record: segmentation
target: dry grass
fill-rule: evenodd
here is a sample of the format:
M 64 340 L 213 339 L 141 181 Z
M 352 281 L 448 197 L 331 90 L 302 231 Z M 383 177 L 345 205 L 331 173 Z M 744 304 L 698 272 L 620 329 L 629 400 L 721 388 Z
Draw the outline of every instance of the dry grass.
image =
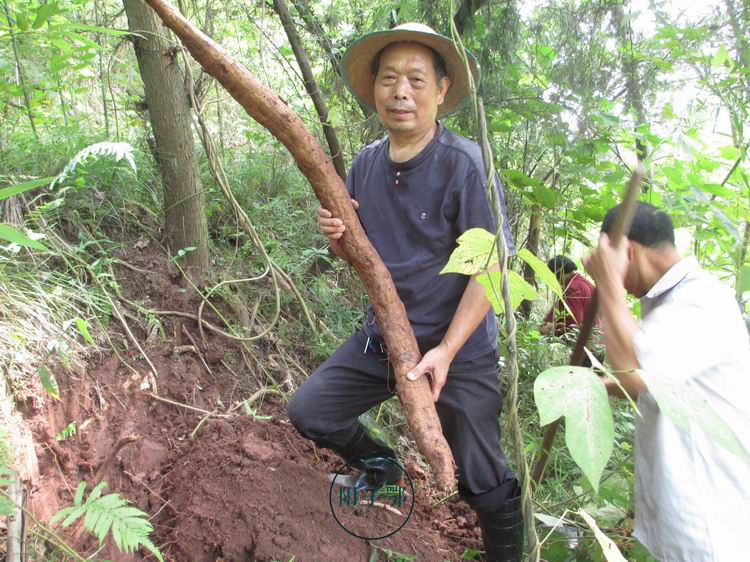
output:
M 9 392 L 18 397 L 37 396 L 41 385 L 34 382 L 39 378 L 38 370 L 43 364 L 50 373 L 82 373 L 86 358 L 96 348 L 85 342 L 74 319 L 78 317 L 87 320 L 94 296 L 89 288 L 78 285 L 74 277 L 42 270 L 34 261 L 0 253 L 0 348 L 3 352 L 0 356 L 0 373 L 5 379 Z

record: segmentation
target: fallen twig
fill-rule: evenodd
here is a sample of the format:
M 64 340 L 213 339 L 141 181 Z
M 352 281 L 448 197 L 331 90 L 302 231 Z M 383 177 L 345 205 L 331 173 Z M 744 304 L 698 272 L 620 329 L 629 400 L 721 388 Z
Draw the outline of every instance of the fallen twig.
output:
M 193 337 L 186 328 L 184 324 L 181 325 L 183 332 L 193 345 L 194 351 L 198 356 L 209 374 L 211 375 L 213 374 L 207 363 L 202 355 L 198 346 Z
M 92 485 L 95 487 L 101 480 L 107 467 L 112 461 L 123 447 L 128 444 L 136 441 L 140 439 L 140 435 L 132 434 L 119 439 L 113 449 L 105 460 L 99 466 L 93 476 Z
M 195 436 L 204 423 L 215 413 L 211 412 L 210 412 L 204 416 L 199 422 L 195 428 L 191 433 L 190 438 L 191 440 L 195 438 Z
M 151 369 L 151 373 L 149 375 L 149 381 L 153 390 L 158 393 L 158 388 L 156 382 L 158 371 L 138 341 L 133 334 L 115 302 L 114 301 L 106 290 L 104 290 L 105 295 L 110 304 L 115 315 L 122 325 L 127 335 L 133 344 L 143 356 Z
M 400 516 L 403 517 L 402 513 L 393 507 L 383 503 L 379 502 L 369 502 L 368 500 L 364 500 L 357 503 L 357 505 L 367 505 L 371 507 L 378 507 Z
M 239 402 L 234 405 L 228 410 L 228 414 L 232 412 L 240 407 L 244 404 L 251 405 L 260 398 L 268 394 L 273 394 L 283 396 L 282 392 L 276 389 L 269 387 L 265 387 L 260 389 L 253 394 L 247 399 Z
M 232 417 L 226 414 L 216 414 L 200 408 L 181 403 L 165 398 L 153 393 L 148 391 L 144 391 L 144 393 L 154 399 L 174 406 L 183 408 L 200 413 L 206 415 L 213 415 L 217 417 L 228 418 L 226 417 Z

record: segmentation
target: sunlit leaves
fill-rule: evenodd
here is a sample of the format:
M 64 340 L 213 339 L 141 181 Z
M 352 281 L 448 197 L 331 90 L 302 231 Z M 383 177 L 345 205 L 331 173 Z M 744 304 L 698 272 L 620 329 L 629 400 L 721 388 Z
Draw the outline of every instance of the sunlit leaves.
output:
M 102 496 L 103 489 L 108 485 L 103 481 L 95 487 L 87 499 L 83 501 L 86 483 L 81 481 L 76 491 L 73 505 L 54 514 L 49 521 L 50 526 L 62 522 L 62 527 L 66 528 L 82 517 L 85 529 L 97 537 L 101 546 L 109 531 L 118 549 L 127 554 L 133 554 L 140 546 L 150 551 L 158 560 L 163 561 L 163 556 L 150 538 L 153 528 L 146 513 L 131 505 L 129 501 L 117 493 Z
M 12 186 L 0 189 L 0 201 L 14 195 L 39 187 L 49 184 L 55 177 L 46 177 L 48 178 L 43 178 L 20 183 Z
M 528 300 L 532 301 L 538 298 L 538 294 L 533 287 L 520 275 L 512 270 L 508 270 L 508 281 L 511 298 L 512 308 L 515 310 L 523 300 Z M 504 302 L 502 297 L 500 272 L 491 272 L 483 273 L 477 276 L 477 281 L 485 288 L 485 292 L 496 313 L 499 314 L 504 311 Z
M 601 531 L 596 522 L 587 512 L 579 508 L 578 513 L 584 520 L 589 527 L 594 533 L 595 537 L 601 548 L 607 562 L 627 562 L 627 559 L 623 556 L 615 543 Z
M 523 248 L 517 252 L 517 256 L 520 258 L 532 268 L 536 275 L 557 297 L 562 298 L 563 290 L 555 274 L 547 267 L 546 263 L 535 256 L 526 248 Z
M 49 3 L 47 4 L 43 4 L 37 8 L 34 21 L 32 25 L 33 29 L 38 29 L 54 15 L 65 12 L 59 7 L 57 3 Z
M 750 291 L 750 265 L 744 264 L 740 270 L 740 271 L 737 283 L 737 290 L 739 294 Z
M 449 261 L 440 273 L 459 273 L 467 275 L 472 275 L 498 262 L 496 255 L 493 259 L 495 244 L 495 235 L 481 228 L 472 228 L 463 233 L 457 240 L 458 246 L 451 255 Z
M 60 394 L 58 385 L 56 380 L 52 374 L 48 370 L 45 366 L 41 365 L 37 369 L 43 389 L 55 400 L 60 400 Z
M 5 224 L 0 224 L 0 240 L 4 240 L 19 245 L 17 246 L 27 247 L 43 251 L 47 251 L 46 247 L 38 241 L 16 229 Z
M 75 317 L 74 320 L 79 331 L 83 337 L 86 342 L 92 345 L 95 345 L 95 341 L 90 334 L 88 327 L 88 323 L 83 319 L 79 317 Z

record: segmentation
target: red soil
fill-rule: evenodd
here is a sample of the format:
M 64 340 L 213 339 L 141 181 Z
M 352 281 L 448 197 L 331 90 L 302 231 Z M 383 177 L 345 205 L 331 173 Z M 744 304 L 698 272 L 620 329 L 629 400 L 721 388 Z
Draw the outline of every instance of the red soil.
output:
M 272 415 L 272 420 L 255 420 L 237 408 L 230 417 L 202 419 L 201 413 L 155 400 L 140 389 L 149 368 L 132 348 L 123 357 L 141 373 L 135 376 L 115 355 L 101 357 L 80 380 L 57 372 L 63 400 L 55 403 L 26 402 L 20 406 L 33 430 L 42 477 L 34 483 L 30 507 L 43 520 L 72 502 L 72 493 L 82 479 L 91 484 L 94 475 L 120 439 L 134 434 L 138 439 L 122 448 L 102 472 L 108 486 L 104 493 L 119 492 L 152 517 L 154 540 L 168 559 L 183 561 L 308 560 L 388 560 L 387 550 L 413 556 L 418 560 L 457 560 L 467 548 L 481 548 L 475 516 L 468 507 L 452 498 L 433 508 L 432 504 L 440 499 L 429 487 L 429 480 L 414 460 L 406 460 L 405 467 L 416 487 L 413 512 L 406 525 L 390 537 L 372 542 L 348 534 L 333 517 L 329 501 L 330 484 L 324 474 L 338 470 L 342 463 L 336 456 L 300 437 L 289 423 L 283 402 L 274 397 L 254 404 L 259 414 Z M 200 343 L 196 321 L 171 316 L 162 318 L 167 339 L 153 339 L 145 349 L 158 371 L 158 395 L 187 405 L 222 414 L 259 387 L 258 381 L 240 380 L 222 364 L 222 358 L 241 378 L 246 372 L 232 341 L 209 334 L 201 351 L 211 370 L 211 375 L 193 352 L 175 353 L 175 347 L 191 344 L 183 337 L 182 326 Z M 144 248 L 128 250 L 128 262 L 150 272 L 143 275 L 123 269 L 123 288 L 130 298 L 143 300 L 155 308 L 195 312 L 198 304 L 169 276 L 166 257 Z M 377 536 L 400 525 L 403 519 L 381 508 L 360 506 L 341 516 L 347 526 Z M 82 552 L 91 553 L 99 546 L 89 535 L 70 529 L 64 536 Z M 147 558 L 145 549 L 133 557 L 118 552 L 109 544 L 98 556 L 114 560 L 139 560 Z M 75 437 L 57 443 L 53 436 L 73 420 L 79 429 Z M 137 329 L 136 336 L 143 343 L 148 335 Z M 112 333 L 113 340 L 120 342 L 124 336 Z M 206 318 L 218 325 L 218 320 L 207 314 Z

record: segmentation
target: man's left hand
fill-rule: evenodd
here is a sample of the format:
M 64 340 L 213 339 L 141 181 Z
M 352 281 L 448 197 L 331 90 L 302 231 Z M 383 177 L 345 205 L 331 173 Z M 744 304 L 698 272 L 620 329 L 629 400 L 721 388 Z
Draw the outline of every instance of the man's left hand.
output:
M 450 365 L 453 359 L 453 355 L 447 349 L 439 345 L 426 353 L 418 364 L 409 371 L 407 378 L 413 381 L 417 380 L 422 376 L 426 374 L 430 374 L 431 387 L 432 391 L 433 401 L 437 402 L 441 391 L 446 382 Z
M 629 260 L 629 241 L 625 236 L 621 239 L 617 248 L 613 246 L 607 234 L 601 233 L 598 247 L 589 255 L 583 258 L 583 264 L 586 270 L 593 278 L 598 287 L 606 284 L 611 285 L 623 286 L 627 271 Z

